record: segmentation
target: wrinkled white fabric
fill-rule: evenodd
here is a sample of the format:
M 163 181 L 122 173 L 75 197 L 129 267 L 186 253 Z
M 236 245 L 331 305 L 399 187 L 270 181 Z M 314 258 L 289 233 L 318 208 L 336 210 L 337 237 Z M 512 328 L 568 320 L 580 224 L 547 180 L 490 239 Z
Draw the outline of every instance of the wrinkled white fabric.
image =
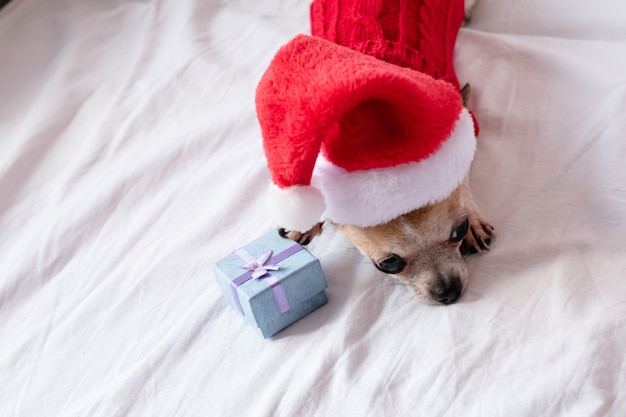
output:
M 468 259 L 471 280 L 459 304 L 443 307 L 420 306 L 401 285 L 381 274 L 331 225 L 309 248 L 320 259 L 328 280 L 329 303 L 268 341 L 261 338 L 222 299 L 210 269 L 212 263 L 273 227 L 265 209 L 264 194 L 269 181 L 254 109 L 254 88 L 276 50 L 296 34 L 308 32 L 308 1 L 96 0 L 14 0 L 0 14 L 0 416 L 550 416 L 621 416 L 626 408 L 626 163 L 626 4 L 621 0 L 576 3 L 564 0 L 479 0 L 470 25 L 461 30 L 455 54 L 459 80 L 472 83 L 472 108 L 482 128 L 471 176 L 475 198 L 498 232 L 490 253 Z

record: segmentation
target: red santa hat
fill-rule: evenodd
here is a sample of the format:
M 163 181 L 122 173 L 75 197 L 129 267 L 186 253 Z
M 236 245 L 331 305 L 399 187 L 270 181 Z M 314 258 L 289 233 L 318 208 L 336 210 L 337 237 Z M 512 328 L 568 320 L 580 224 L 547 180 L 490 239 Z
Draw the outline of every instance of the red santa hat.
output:
M 257 113 L 263 135 L 265 152 L 273 183 L 268 194 L 268 205 L 272 216 L 281 227 L 304 232 L 323 220 L 366 227 L 384 223 L 410 211 L 445 199 L 462 181 L 468 171 L 475 152 L 475 127 L 470 113 L 464 108 L 458 90 L 453 84 L 413 70 L 392 64 L 317 37 L 299 35 L 279 50 L 258 85 L 256 96 Z

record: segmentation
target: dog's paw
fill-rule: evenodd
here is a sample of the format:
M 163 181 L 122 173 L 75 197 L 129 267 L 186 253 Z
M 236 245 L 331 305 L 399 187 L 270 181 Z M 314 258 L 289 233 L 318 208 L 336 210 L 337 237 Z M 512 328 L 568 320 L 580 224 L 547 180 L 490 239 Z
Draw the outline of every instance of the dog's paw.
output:
M 461 246 L 461 252 L 465 255 L 479 253 L 490 250 L 490 245 L 492 240 L 496 235 L 494 229 L 481 214 L 476 213 L 474 214 L 470 214 L 468 218 L 469 222 L 469 229 L 465 238 Z
M 302 232 L 287 230 L 283 228 L 278 228 L 279 235 L 282 237 L 291 239 L 304 246 L 309 244 L 314 237 L 322 233 L 323 223 L 321 222 L 316 224 L 313 228 L 306 232 Z

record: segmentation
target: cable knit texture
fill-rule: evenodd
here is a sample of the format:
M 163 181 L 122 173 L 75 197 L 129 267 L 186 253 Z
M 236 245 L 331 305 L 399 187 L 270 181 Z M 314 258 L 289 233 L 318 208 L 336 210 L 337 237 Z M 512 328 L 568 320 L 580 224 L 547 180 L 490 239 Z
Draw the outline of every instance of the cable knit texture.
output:
M 453 66 L 452 56 L 458 30 L 464 17 L 464 2 L 456 0 L 418 0 L 414 1 L 402 0 L 315 0 L 311 6 L 311 22 L 312 34 L 396 65 L 409 68 L 449 82 L 459 89 L 459 84 Z

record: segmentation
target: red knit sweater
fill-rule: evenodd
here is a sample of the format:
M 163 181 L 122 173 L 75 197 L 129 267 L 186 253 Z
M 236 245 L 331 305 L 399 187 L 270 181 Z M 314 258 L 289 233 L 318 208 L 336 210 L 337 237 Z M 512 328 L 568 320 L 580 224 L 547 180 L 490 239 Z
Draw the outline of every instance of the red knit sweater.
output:
M 312 34 L 325 39 L 394 64 L 428 74 L 437 79 L 444 79 L 460 89 L 453 65 L 453 51 L 457 33 L 464 16 L 464 0 L 315 0 L 311 7 L 311 18 Z

